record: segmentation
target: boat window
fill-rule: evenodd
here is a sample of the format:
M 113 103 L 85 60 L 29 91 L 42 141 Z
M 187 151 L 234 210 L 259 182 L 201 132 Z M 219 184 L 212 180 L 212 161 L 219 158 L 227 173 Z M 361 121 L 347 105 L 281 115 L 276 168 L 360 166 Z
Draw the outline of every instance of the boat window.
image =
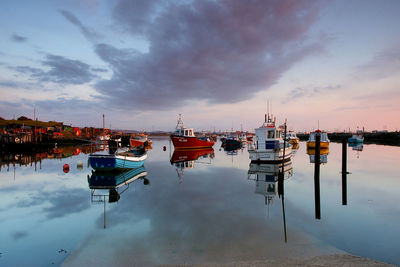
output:
M 188 131 L 186 129 L 184 132 L 185 137 L 186 136 L 188 135 Z
M 268 131 L 267 136 L 267 138 L 274 138 L 274 131 Z

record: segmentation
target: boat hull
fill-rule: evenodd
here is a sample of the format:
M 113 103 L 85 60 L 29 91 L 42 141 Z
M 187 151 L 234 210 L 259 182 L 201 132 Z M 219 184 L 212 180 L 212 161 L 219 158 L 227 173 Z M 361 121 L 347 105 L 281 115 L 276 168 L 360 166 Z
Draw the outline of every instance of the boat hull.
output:
M 225 145 L 228 146 L 241 146 L 241 142 L 240 140 L 232 139 L 226 139 L 225 141 Z
M 277 150 L 273 149 L 259 150 L 248 150 L 249 154 L 249 159 L 250 157 L 251 162 L 276 163 L 286 162 L 290 160 L 292 155 L 292 148 L 290 147 L 285 149 L 285 156 L 283 153 L 283 149 Z
M 151 146 L 152 142 L 151 140 L 142 140 L 131 139 L 129 140 L 130 144 L 130 147 L 137 147 L 141 146 L 146 147 Z
M 363 143 L 363 139 L 351 138 L 349 138 L 348 141 L 350 143 Z
M 207 139 L 204 140 L 200 138 L 196 137 L 187 137 L 183 136 L 171 135 L 171 139 L 174 145 L 175 149 L 179 150 L 180 149 L 186 149 L 207 148 L 211 148 L 214 144 L 215 142 L 211 140 Z
M 307 149 L 312 148 L 314 148 L 315 150 L 316 142 L 314 141 L 308 141 L 307 144 Z M 320 143 L 320 147 L 321 149 L 323 148 L 327 149 L 325 148 L 329 148 L 329 142 L 327 142 L 321 141 Z
M 294 146 L 299 144 L 299 139 L 297 138 L 295 139 L 289 139 L 289 145 L 290 143 L 293 147 Z
M 139 157 L 133 157 L 121 155 L 94 154 L 89 155 L 89 162 L 91 167 L 96 170 L 105 170 L 103 171 L 117 170 L 132 169 L 137 168 L 143 166 L 144 162 L 147 157 L 147 153 Z

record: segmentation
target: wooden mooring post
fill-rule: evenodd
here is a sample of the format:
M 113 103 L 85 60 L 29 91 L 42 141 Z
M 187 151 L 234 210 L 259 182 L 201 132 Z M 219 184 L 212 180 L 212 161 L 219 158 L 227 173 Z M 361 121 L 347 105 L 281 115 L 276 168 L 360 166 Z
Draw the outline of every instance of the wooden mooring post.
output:
M 315 216 L 316 220 L 321 218 L 320 201 L 320 140 L 321 138 L 320 133 L 316 133 L 315 148 L 315 155 L 314 176 L 314 181 L 315 201 Z
M 342 139 L 342 205 L 347 205 L 347 163 L 347 141 L 344 137 L 344 139 Z

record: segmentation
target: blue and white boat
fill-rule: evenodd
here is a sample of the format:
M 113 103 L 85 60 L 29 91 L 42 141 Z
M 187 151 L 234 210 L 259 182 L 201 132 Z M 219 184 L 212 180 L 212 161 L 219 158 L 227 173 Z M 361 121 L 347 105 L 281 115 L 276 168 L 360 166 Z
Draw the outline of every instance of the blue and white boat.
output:
M 142 166 L 147 158 L 147 152 L 143 148 L 139 150 L 131 150 L 123 152 L 112 154 L 89 154 L 89 162 L 91 167 L 96 170 L 105 170 L 103 171 L 111 170 L 115 170 L 132 169 L 137 168 Z
M 275 126 L 275 120 L 272 120 L 272 116 L 265 114 L 265 121 L 261 127 L 255 129 L 255 133 L 256 137 L 253 141 L 253 144 L 248 147 L 249 157 L 252 162 L 256 162 L 275 163 L 285 162 L 290 160 L 292 155 L 292 145 L 291 145 L 283 139 L 282 129 Z
M 357 130 L 357 132 L 352 135 L 353 136 L 348 139 L 349 144 L 350 143 L 363 143 L 364 139 L 363 135 L 361 130 Z

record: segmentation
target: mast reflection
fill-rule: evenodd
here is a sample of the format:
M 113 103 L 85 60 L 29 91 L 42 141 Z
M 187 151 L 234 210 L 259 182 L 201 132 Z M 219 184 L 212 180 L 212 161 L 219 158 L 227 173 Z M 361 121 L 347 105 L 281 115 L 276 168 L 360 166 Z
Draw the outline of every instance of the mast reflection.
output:
M 111 203 L 118 202 L 122 194 L 129 188 L 131 183 L 138 179 L 142 179 L 144 185 L 150 184 L 149 180 L 146 177 L 147 173 L 143 165 L 140 167 L 135 169 L 131 169 L 126 171 L 94 171 L 90 177 L 88 174 L 88 183 L 91 190 L 91 203 L 104 203 L 104 228 L 106 228 L 106 198 L 108 198 L 108 202 Z
M 183 178 L 185 169 L 190 169 L 194 168 L 196 162 L 199 164 L 211 164 L 211 161 L 215 156 L 213 148 L 206 148 L 202 149 L 179 150 L 175 150 L 170 160 L 171 165 L 175 165 L 178 177 L 179 177 L 179 183 L 182 183 Z M 210 161 L 206 162 L 199 160 L 202 159 L 209 159 Z
M 250 163 L 248 174 L 248 179 L 255 181 L 255 193 L 258 194 L 263 195 L 265 199 L 265 204 L 268 208 L 268 217 L 269 215 L 269 206 L 273 204 L 273 201 L 276 195 L 278 195 L 282 202 L 282 211 L 284 231 L 284 236 L 285 242 L 287 242 L 286 227 L 286 221 L 284 203 L 284 180 L 290 178 L 293 174 L 292 160 L 287 161 L 287 162 L 279 164 L 269 164 L 263 163 L 259 164 L 255 163 Z

